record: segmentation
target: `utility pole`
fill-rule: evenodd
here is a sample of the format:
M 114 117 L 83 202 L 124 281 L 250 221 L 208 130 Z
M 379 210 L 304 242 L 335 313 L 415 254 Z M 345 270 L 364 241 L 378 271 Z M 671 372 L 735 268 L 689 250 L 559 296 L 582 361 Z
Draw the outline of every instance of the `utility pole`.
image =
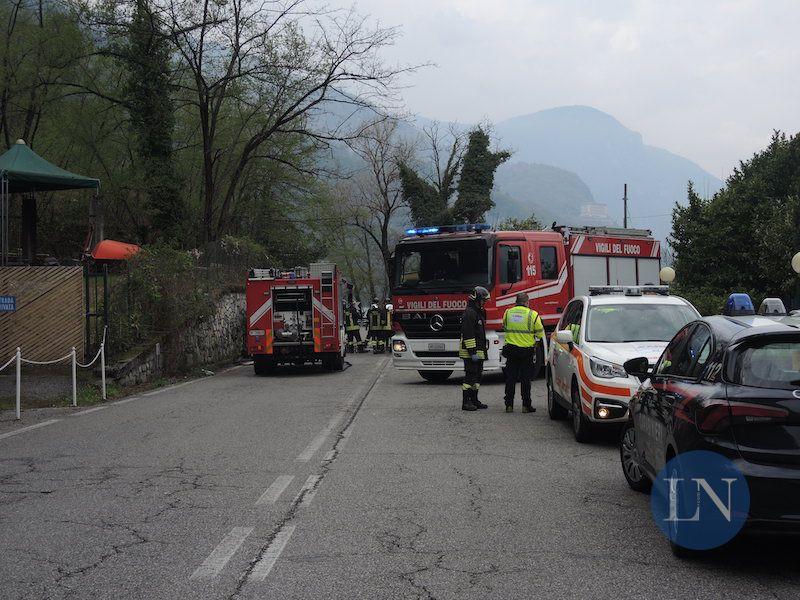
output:
M 627 182 L 624 185 L 624 191 L 623 202 L 624 206 L 623 225 L 624 229 L 628 227 L 628 209 L 627 186 Z

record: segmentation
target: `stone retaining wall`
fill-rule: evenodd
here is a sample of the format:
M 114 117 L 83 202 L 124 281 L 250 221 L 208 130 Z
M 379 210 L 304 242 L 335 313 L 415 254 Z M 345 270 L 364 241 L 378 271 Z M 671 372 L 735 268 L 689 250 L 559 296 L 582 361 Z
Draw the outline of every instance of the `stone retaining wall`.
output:
M 245 345 L 245 293 L 231 293 L 221 297 L 214 312 L 206 319 L 164 340 L 165 366 L 166 372 L 182 372 L 201 366 L 234 361 L 242 356 Z
M 155 344 L 123 364 L 114 365 L 112 377 L 121 385 L 136 385 L 154 380 L 163 373 L 172 374 L 184 372 L 203 366 L 235 361 L 243 355 L 245 344 L 245 293 L 231 293 L 223 296 L 218 300 L 215 310 L 210 316 L 164 339 L 161 344 Z

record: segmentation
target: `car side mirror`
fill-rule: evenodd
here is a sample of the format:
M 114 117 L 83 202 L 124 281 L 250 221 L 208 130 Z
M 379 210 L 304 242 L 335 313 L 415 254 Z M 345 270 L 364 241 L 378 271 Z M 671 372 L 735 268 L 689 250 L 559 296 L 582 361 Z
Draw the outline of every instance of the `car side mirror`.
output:
M 641 381 L 643 381 L 649 377 L 651 373 L 648 359 L 645 357 L 639 357 L 626 361 L 623 365 L 625 372 L 629 375 L 636 377 Z
M 556 342 L 563 344 L 573 344 L 574 342 L 573 336 L 571 330 L 560 330 L 556 332 Z

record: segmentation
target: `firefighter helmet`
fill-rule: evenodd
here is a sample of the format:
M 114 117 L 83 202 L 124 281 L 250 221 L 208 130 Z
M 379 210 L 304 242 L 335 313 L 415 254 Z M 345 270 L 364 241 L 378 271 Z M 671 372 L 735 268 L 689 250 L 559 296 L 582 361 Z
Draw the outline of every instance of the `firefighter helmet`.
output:
M 476 300 L 485 302 L 489 300 L 490 294 L 488 290 L 484 287 L 480 286 L 476 286 L 470 293 L 469 298 L 472 300 Z

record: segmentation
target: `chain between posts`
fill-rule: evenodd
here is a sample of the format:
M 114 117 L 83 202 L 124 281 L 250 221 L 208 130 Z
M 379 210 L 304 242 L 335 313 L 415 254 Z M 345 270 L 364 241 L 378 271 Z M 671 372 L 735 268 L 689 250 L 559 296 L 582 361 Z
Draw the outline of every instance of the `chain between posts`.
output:
M 16 421 L 21 419 L 21 367 L 23 363 L 38 366 L 43 366 L 57 364 L 66 360 L 70 360 L 71 364 L 72 390 L 72 406 L 77 408 L 77 368 L 91 368 L 100 358 L 101 369 L 102 399 L 107 401 L 105 347 L 107 328 L 104 326 L 103 339 L 97 353 L 90 362 L 83 364 L 77 361 L 76 348 L 73 346 L 68 354 L 60 358 L 49 361 L 36 361 L 22 358 L 21 348 L 17 347 L 14 355 L 0 367 L 0 372 L 16 362 L 16 391 L 15 414 Z

